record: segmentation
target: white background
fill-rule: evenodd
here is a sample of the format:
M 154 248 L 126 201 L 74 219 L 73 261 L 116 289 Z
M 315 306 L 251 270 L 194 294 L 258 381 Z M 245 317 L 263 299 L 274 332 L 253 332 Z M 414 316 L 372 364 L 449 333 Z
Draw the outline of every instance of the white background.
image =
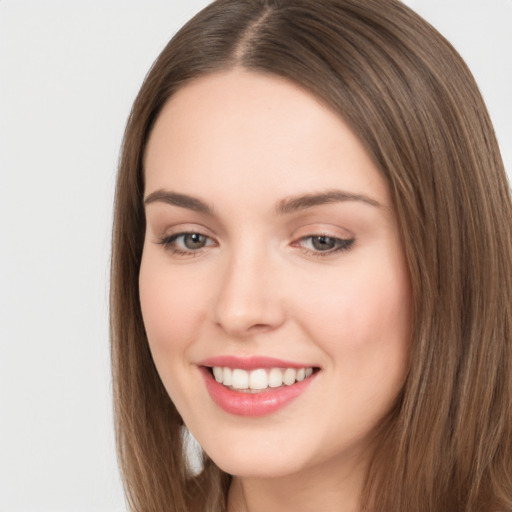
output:
M 108 284 L 109 246 L 114 179 L 120 142 L 130 106 L 149 66 L 170 37 L 207 0 L 128 1 L 0 0 L 0 512 L 80 512 L 125 510 L 116 467 L 112 427 L 108 343 Z M 461 52 L 476 76 L 492 116 L 509 174 L 512 168 L 512 0 L 408 0 L 410 5 L 437 27 Z

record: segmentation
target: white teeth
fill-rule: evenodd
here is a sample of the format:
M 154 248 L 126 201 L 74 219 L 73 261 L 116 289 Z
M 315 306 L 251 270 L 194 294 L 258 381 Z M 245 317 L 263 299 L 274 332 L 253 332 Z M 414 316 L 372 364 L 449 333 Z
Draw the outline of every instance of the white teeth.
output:
M 224 366 L 223 373 L 223 378 L 222 383 L 227 386 L 233 385 L 232 384 L 232 372 L 231 368 L 225 367 Z
M 223 383 L 223 369 L 219 367 L 213 367 L 213 374 L 216 381 L 220 383 Z
M 283 378 L 283 383 L 287 385 L 291 385 L 295 383 L 297 373 L 295 369 L 291 368 L 287 368 L 284 373 Z
M 272 368 L 269 373 L 268 376 L 268 381 L 269 387 L 274 388 L 279 387 L 282 385 L 283 381 L 283 376 L 282 371 L 278 368 Z
M 313 371 L 312 367 L 296 369 L 294 368 L 283 368 L 257 369 L 250 371 L 235 368 L 223 367 L 213 367 L 212 369 L 215 380 L 223 385 L 236 390 L 263 390 L 269 388 L 276 388 L 285 385 L 289 386 L 301 381 L 312 375 Z
M 232 385 L 234 389 L 247 389 L 249 386 L 249 374 L 246 370 L 240 369 L 233 369 L 232 374 Z
M 249 388 L 255 390 L 260 390 L 268 388 L 268 379 L 266 370 L 262 369 L 258 369 L 250 372 L 249 379 Z

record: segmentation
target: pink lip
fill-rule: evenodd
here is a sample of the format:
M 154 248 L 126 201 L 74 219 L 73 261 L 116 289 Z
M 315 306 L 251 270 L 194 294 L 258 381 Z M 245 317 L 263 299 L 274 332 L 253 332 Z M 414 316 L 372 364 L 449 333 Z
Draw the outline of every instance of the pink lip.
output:
M 213 401 L 226 412 L 237 416 L 254 417 L 268 415 L 277 411 L 285 406 L 305 392 L 317 374 L 316 373 L 302 381 L 289 386 L 285 386 L 277 388 L 270 388 L 257 393 L 249 393 L 234 391 L 218 383 L 211 374 L 209 369 L 203 366 L 199 368 L 203 377 L 209 394 Z M 250 366 L 254 369 L 269 366 Z M 220 365 L 215 364 L 214 366 L 231 366 L 231 365 Z M 271 366 L 274 367 L 281 367 L 281 364 Z M 241 366 L 232 366 L 239 369 Z
M 241 357 L 225 355 L 209 358 L 199 363 L 200 366 L 214 367 L 212 366 L 235 368 L 243 369 L 248 371 L 261 368 L 303 368 L 312 367 L 312 364 L 304 364 L 282 360 L 274 358 L 259 356 Z

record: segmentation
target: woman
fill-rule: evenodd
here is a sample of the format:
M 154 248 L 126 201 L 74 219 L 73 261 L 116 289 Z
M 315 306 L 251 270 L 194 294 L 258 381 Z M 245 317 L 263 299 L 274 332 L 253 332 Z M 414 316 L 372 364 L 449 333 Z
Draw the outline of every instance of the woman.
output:
M 436 31 L 406 7 L 394 0 L 358 2 L 351 0 L 218 0 L 200 13 L 177 34 L 155 62 L 135 102 L 126 131 L 117 186 L 113 243 L 112 292 L 112 344 L 118 447 L 128 497 L 133 510 L 214 511 L 296 510 L 355 511 L 512 511 L 512 281 L 511 199 L 490 120 L 471 74 L 456 52 Z M 183 443 L 184 424 L 204 449 L 204 467 L 196 477 L 189 469 Z

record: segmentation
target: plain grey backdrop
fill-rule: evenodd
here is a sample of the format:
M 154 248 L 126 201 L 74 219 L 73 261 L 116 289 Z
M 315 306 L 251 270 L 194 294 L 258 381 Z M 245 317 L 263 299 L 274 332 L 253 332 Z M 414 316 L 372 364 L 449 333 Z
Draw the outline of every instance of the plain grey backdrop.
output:
M 171 36 L 193 14 L 209 2 L 205 0 L 88 0 L 0 0 L 0 512 L 120 512 L 125 510 L 116 464 L 112 426 L 108 338 L 108 277 L 112 198 L 119 147 L 129 108 L 151 63 Z M 439 29 L 456 46 L 476 76 L 493 119 L 508 172 L 512 173 L 512 0 L 410 0 L 406 2 Z

